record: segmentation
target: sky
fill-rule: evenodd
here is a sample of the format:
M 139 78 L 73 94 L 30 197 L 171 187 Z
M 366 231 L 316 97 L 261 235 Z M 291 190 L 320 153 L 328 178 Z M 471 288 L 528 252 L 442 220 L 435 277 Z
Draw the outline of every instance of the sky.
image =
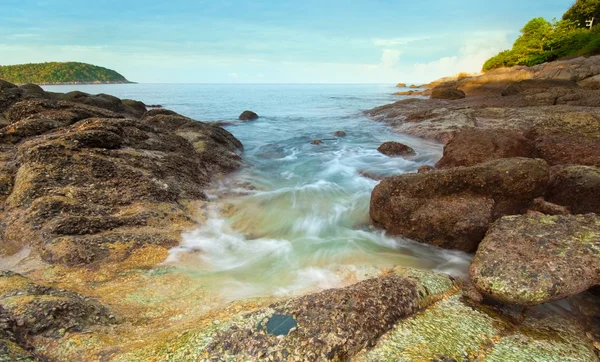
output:
M 502 50 L 510 48 L 525 23 L 533 17 L 560 18 L 573 0 L 269 0 L 251 1 L 229 0 L 212 1 L 200 0 L 0 0 L 0 65 L 54 61 L 80 61 L 114 69 L 132 81 L 154 83 L 419 83 L 462 72 L 478 72 L 485 60 Z

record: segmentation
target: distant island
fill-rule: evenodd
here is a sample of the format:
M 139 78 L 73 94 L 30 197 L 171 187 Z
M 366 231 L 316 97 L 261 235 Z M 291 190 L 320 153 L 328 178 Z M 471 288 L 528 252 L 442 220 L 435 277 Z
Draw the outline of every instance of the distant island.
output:
M 134 83 L 127 80 L 124 76 L 113 70 L 89 64 L 76 62 L 46 62 L 48 63 L 25 64 L 4 66 L 0 66 L 0 79 L 17 84 L 22 84 L 31 83 L 43 85 L 78 84 L 123 84 Z

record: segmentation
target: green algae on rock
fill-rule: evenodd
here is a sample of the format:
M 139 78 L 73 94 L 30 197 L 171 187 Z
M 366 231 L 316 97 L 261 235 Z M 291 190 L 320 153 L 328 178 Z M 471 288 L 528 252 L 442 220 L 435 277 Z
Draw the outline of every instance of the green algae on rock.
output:
M 582 292 L 600 282 L 600 217 L 594 214 L 586 215 L 560 215 L 556 216 L 536 215 L 506 216 L 493 224 L 478 249 L 470 268 L 470 276 L 475 286 L 481 293 L 499 301 L 524 305 L 535 305 L 565 298 Z
M 238 313 L 203 330 L 189 332 L 162 348 L 136 352 L 121 357 L 118 361 L 145 361 L 145 352 L 160 360 L 187 361 L 197 360 L 216 361 L 245 361 L 263 359 L 298 361 L 343 361 L 353 356 L 364 348 L 369 348 L 375 344 L 380 335 L 391 329 L 396 322 L 416 312 L 450 293 L 456 293 L 457 288 L 449 277 L 432 272 L 398 268 L 378 277 L 343 288 L 329 290 L 276 303 L 251 313 Z M 258 330 L 256 326 L 267 321 L 275 314 L 292 315 L 299 325 L 286 335 L 277 337 Z
M 567 361 L 598 361 L 593 345 L 573 316 L 558 314 L 541 314 L 535 311 L 528 312 L 523 316 L 521 321 L 500 310 L 470 303 L 459 293 L 438 303 L 415 315 L 400 321 L 391 331 L 384 335 L 372 349 L 361 353 L 356 358 L 357 362 L 376 362 L 394 361 L 401 362 L 424 361 L 487 361 L 491 362 L 522 361 L 558 362 Z

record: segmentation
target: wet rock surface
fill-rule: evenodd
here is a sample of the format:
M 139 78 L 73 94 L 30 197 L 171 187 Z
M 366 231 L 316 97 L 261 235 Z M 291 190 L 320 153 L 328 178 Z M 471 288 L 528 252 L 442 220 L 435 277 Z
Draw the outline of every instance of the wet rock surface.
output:
M 258 114 L 252 111 L 247 110 L 243 112 L 242 112 L 238 118 L 240 120 L 244 121 L 248 121 L 255 120 L 259 118 Z
M 535 305 L 561 299 L 581 293 L 600 282 L 600 217 L 595 214 L 586 215 L 562 215 L 558 216 L 536 215 L 508 216 L 499 220 L 491 227 L 478 249 L 470 268 L 470 275 L 474 284 L 481 293 L 499 301 L 524 305 Z
M 33 246 L 47 262 L 71 265 L 92 263 L 112 258 L 123 259 L 134 249 L 150 244 L 168 247 L 178 244 L 181 229 L 194 225 L 194 212 L 186 208 L 186 203 L 206 199 L 203 191 L 213 176 L 234 170 L 240 165 L 242 144 L 223 128 L 195 121 L 164 109 L 145 111 L 144 103 L 125 100 L 102 94 L 95 96 L 80 92 L 62 94 L 48 93 L 34 86 L 17 88 L 6 87 L 0 93 L 0 111 L 9 124 L 0 129 L 0 180 L 5 181 L 0 188 L 0 201 L 4 204 L 0 214 L 0 234 L 4 242 L 0 249 L 3 254 L 10 254 L 26 246 Z
M 415 150 L 409 146 L 398 142 L 386 142 L 379 146 L 378 151 L 383 154 L 391 157 L 402 156 L 409 156 L 416 155 Z
M 548 183 L 549 169 L 545 161 L 537 159 L 514 158 L 496 160 L 474 166 L 395 176 L 384 179 L 374 190 L 371 197 L 370 214 L 372 219 L 392 234 L 405 236 L 418 241 L 446 248 L 473 252 L 484 236 L 491 222 L 504 215 L 518 214 L 530 205 L 533 200 L 543 195 Z

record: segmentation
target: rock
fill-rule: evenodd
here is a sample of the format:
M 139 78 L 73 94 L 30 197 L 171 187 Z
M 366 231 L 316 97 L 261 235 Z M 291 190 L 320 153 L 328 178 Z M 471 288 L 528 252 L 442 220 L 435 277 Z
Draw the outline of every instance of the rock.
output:
M 551 169 L 550 182 L 545 197 L 549 201 L 561 205 L 566 206 L 573 214 L 600 213 L 600 168 L 596 167 L 580 166 L 570 166 L 562 167 L 558 166 Z
M 424 173 L 437 170 L 433 167 L 429 165 L 423 165 L 418 168 L 418 173 Z
M 586 215 L 561 215 L 557 216 L 535 215 L 507 216 L 497 221 L 490 229 L 478 249 L 469 271 L 473 283 L 480 292 L 498 301 L 528 306 L 550 302 L 578 294 L 600 283 L 600 217 L 594 214 Z
M 445 146 L 443 156 L 435 167 L 439 169 L 461 166 L 469 166 L 501 158 L 524 157 L 530 158 L 535 156 L 535 149 L 532 143 L 520 133 L 516 131 L 499 129 L 486 130 L 482 129 L 467 129 L 458 132 Z
M 394 235 L 401 235 L 417 241 L 451 249 L 473 252 L 484 236 L 491 222 L 504 215 L 517 214 L 529 206 L 534 199 L 543 195 L 546 189 L 549 170 L 545 161 L 537 159 L 512 158 L 496 160 L 469 167 L 464 167 L 414 174 L 407 174 L 385 178 L 372 192 L 370 210 L 371 219 Z
M 258 119 L 260 117 L 255 113 L 251 111 L 247 110 L 240 114 L 240 115 L 238 119 L 244 121 L 249 121 Z
M 6 90 L 7 89 L 11 89 L 18 88 L 17 86 L 13 84 L 8 82 L 1 79 L 0 80 L 0 91 Z
M 325 143 L 321 140 L 314 140 L 310 143 L 313 145 L 321 145 Z
M 409 88 L 413 89 L 417 89 L 421 87 L 418 85 L 412 84 Z
M 553 117 L 547 114 L 532 126 L 526 136 L 533 141 L 535 146 L 538 157 L 545 159 L 550 165 L 583 165 L 600 167 L 600 117 L 592 113 L 575 111 Z
M 143 102 L 129 99 L 123 99 L 122 102 L 128 110 L 130 114 L 131 113 L 138 117 L 138 118 L 145 114 L 147 111 L 146 105 Z
M 239 312 L 216 325 L 189 333 L 187 338 L 178 337 L 168 343 L 168 347 L 159 351 L 149 349 L 138 355 L 150 355 L 162 360 L 166 358 L 167 351 L 173 351 L 169 358 L 173 360 L 196 360 L 207 359 L 240 361 L 271 360 L 330 361 L 351 360 L 361 349 L 372 347 L 380 336 L 391 329 L 400 320 L 417 312 L 448 294 L 455 292 L 456 288 L 451 279 L 447 276 L 431 272 L 397 268 L 383 275 L 342 288 L 328 290 L 279 302 L 253 312 Z M 297 324 L 295 328 L 278 336 L 268 333 L 265 327 L 276 315 L 286 321 L 294 320 Z
M 346 136 L 346 132 L 345 132 L 341 130 L 334 132 L 334 136 L 339 137 L 344 137 Z
M 532 310 L 525 310 L 516 317 L 508 308 L 491 307 L 470 302 L 460 292 L 440 301 L 419 313 L 399 321 L 392 330 L 383 335 L 378 341 L 376 345 L 354 357 L 351 361 L 364 362 L 377 362 L 396 361 L 400 362 L 423 361 L 448 362 L 475 360 L 484 362 L 517 361 L 598 361 L 591 341 L 587 338 L 584 326 L 571 314 L 556 312 L 543 314 Z
M 532 204 L 529 208 L 528 211 L 538 212 L 543 214 L 550 215 L 567 215 L 571 214 L 570 210 L 566 207 L 545 201 L 544 198 L 540 197 L 535 199 Z
M 91 299 L 70 291 L 41 286 L 30 281 L 21 275 L 7 271 L 0 271 L 0 305 L 23 330 L 26 335 L 30 336 L 41 335 L 55 337 L 66 331 L 82 331 L 93 325 L 109 325 L 118 322 L 110 310 Z
M 502 90 L 501 93 L 502 96 L 512 96 L 520 94 L 526 91 L 530 93 L 540 92 L 545 91 L 551 88 L 562 88 L 571 89 L 578 88 L 578 84 L 573 81 L 569 80 L 557 80 L 535 79 L 526 79 L 511 83 Z
M 399 83 L 395 86 L 400 88 L 404 88 L 408 85 L 405 83 Z
M 182 230 L 194 226 L 197 212 L 186 207 L 188 203 L 206 200 L 204 190 L 214 176 L 235 170 L 241 163 L 242 144 L 223 128 L 193 120 L 163 109 L 145 112 L 142 102 L 126 101 L 107 95 L 92 96 L 79 92 L 45 98 L 27 98 L 22 88 L 9 88 L 0 92 L 0 98 L 9 100 L 5 115 L 10 125 L 0 129 L 0 237 L 0 252 L 10 254 L 29 246 L 47 262 L 73 266 L 107 261 L 118 262 L 137 249 L 150 245 L 168 248 L 178 244 Z M 4 97 L 7 92 L 17 91 L 15 99 Z
M 390 157 L 399 156 L 409 156 L 416 155 L 416 152 L 410 147 L 404 144 L 397 142 L 384 142 L 377 150 L 381 153 Z
M 454 100 L 465 98 L 465 93 L 459 89 L 447 87 L 437 87 L 432 90 L 431 98 L 435 99 L 439 99 Z

